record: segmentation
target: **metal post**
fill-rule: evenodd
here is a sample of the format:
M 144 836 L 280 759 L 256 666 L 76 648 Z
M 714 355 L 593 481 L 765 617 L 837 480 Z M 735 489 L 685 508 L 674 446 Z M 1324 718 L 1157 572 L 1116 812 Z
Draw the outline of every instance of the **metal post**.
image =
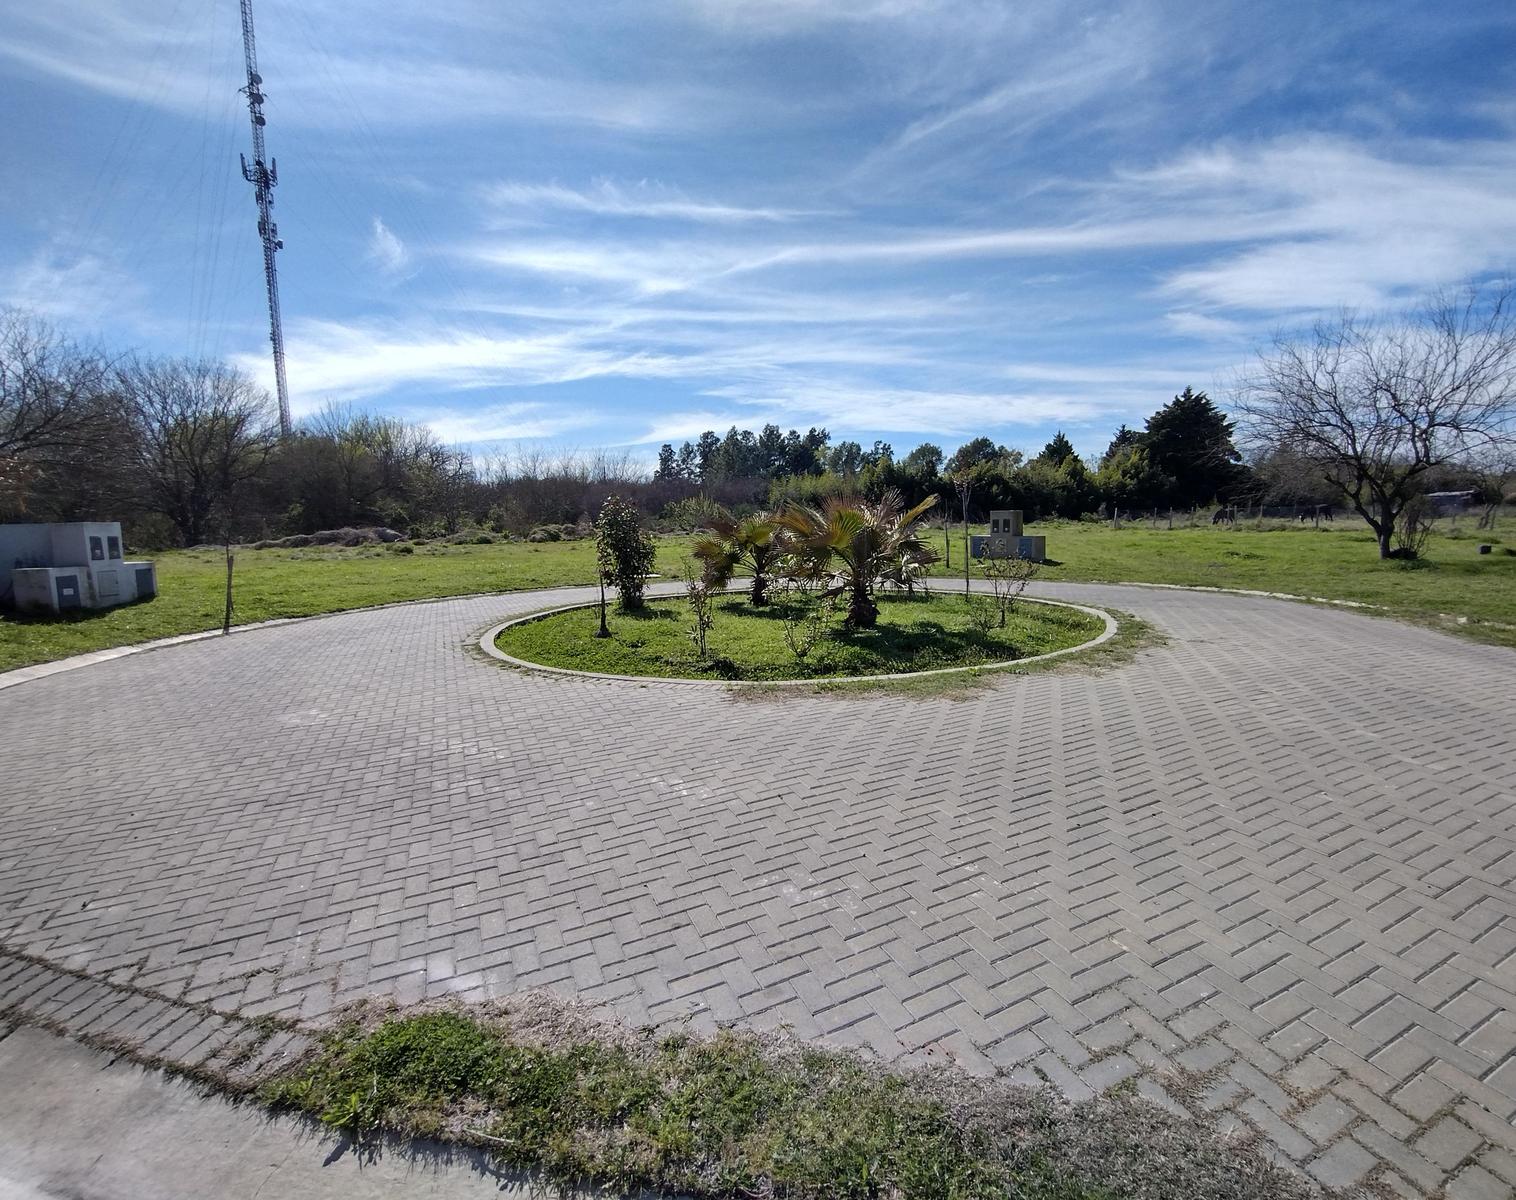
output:
M 607 623 L 606 612 L 605 578 L 602 571 L 599 578 L 600 591 L 599 610 L 599 628 L 593 637 L 598 639 L 607 638 L 611 636 Z

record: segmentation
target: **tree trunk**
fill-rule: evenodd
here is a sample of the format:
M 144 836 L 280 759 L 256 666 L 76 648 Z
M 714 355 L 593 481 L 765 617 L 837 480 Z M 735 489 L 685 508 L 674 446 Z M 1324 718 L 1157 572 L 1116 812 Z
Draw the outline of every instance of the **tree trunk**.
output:
M 1392 540 L 1397 513 L 1389 512 L 1389 505 L 1383 499 L 1376 499 L 1368 504 L 1350 494 L 1353 507 L 1369 526 L 1376 536 L 1379 558 L 1388 559 L 1392 557 Z
M 755 571 L 750 596 L 750 601 L 753 606 L 758 607 L 766 606 L 767 601 L 766 587 L 767 583 L 766 575 L 761 571 Z
M 867 583 L 859 576 L 855 576 L 851 590 L 847 624 L 855 628 L 874 628 L 877 622 L 878 608 L 868 590 Z
M 230 534 L 225 547 L 226 581 L 223 626 L 222 631 L 223 635 L 229 634 L 234 610 L 233 599 L 233 580 L 234 556 L 231 551 Z

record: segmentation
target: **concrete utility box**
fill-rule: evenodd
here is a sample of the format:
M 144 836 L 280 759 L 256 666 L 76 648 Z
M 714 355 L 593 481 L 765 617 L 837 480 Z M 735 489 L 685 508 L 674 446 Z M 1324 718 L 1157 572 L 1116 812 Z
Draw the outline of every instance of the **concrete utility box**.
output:
M 990 513 L 990 531 L 988 535 L 972 535 L 970 544 L 971 554 L 976 558 L 1003 558 L 1010 557 L 1043 561 L 1046 557 L 1044 535 L 1027 536 L 1023 532 L 1023 513 L 1019 510 L 995 510 Z
M 0 525 L 0 603 L 22 610 L 64 612 L 72 609 L 109 607 L 157 595 L 155 568 L 151 562 L 127 561 L 119 522 L 77 522 L 73 523 Z

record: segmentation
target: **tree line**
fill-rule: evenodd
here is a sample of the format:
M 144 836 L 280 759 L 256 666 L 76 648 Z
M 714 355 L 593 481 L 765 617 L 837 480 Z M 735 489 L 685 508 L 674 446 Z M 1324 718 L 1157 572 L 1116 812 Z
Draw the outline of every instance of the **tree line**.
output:
M 935 495 L 942 518 L 981 519 L 990 509 L 1021 508 L 1030 519 L 1194 509 L 1215 504 L 1337 505 L 1355 512 L 1371 526 L 1386 557 L 1403 545 L 1426 492 L 1460 487 L 1496 504 L 1516 485 L 1512 396 L 1516 393 L 1516 329 L 1509 287 L 1436 296 L 1412 316 L 1371 319 L 1348 313 L 1272 342 L 1238 383 L 1230 417 L 1204 393 L 1187 386 L 1137 428 L 1120 427 L 1100 456 L 1082 459 L 1062 431 L 1032 456 L 981 436 L 948 452 L 929 441 L 898 455 L 889 442 L 834 441 L 826 428 L 707 431 L 677 447 L 664 443 L 650 475 L 626 452 L 473 454 L 445 444 L 423 425 L 337 406 L 302 421 L 295 436 L 281 439 L 270 397 L 226 363 L 110 353 L 81 344 L 25 311 L 0 311 L 0 521 L 121 519 L 138 547 L 271 538 L 350 526 L 388 525 L 418 538 L 478 529 L 516 535 L 589 523 L 612 492 L 634 504 L 645 520 L 693 530 L 722 509 L 734 512 L 899 493 L 909 506 Z
M 1245 463 L 1235 443 L 1235 426 L 1206 394 L 1187 387 L 1134 431 L 1122 425 L 1099 460 L 1084 461 L 1061 430 L 1033 457 L 981 435 L 948 454 L 935 443 L 922 443 L 898 458 L 889 442 L 875 441 L 869 450 L 853 440 L 832 444 L 827 430 L 813 428 L 804 434 L 769 424 L 758 433 L 733 427 L 723 437 L 710 430 L 676 450 L 671 443 L 661 446 L 654 480 L 700 489 L 738 477 L 766 480 L 769 503 L 810 502 L 856 494 L 873 501 L 894 490 L 913 504 L 935 494 L 947 511 L 977 519 L 992 509 L 1021 508 L 1031 520 L 1053 516 L 1077 518 L 1091 513 L 1192 507 L 1237 499 L 1266 486 Z

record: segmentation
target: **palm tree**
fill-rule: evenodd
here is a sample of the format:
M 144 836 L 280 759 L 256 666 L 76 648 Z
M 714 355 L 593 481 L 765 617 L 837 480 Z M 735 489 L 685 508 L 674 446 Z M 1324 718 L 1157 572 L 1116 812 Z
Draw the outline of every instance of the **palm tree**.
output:
M 877 583 L 907 584 L 938 558 L 918 526 L 922 517 L 937 501 L 935 494 L 906 511 L 900 492 L 890 489 L 874 502 L 855 499 L 832 499 L 823 507 L 790 507 L 776 517 L 773 523 L 787 535 L 788 549 L 802 572 L 814 575 L 835 574 L 841 578 L 834 592 L 848 595 L 847 624 L 854 628 L 873 628 L 877 622 L 878 607 L 873 594 Z
M 746 567 L 752 573 L 751 602 L 755 607 L 767 604 L 767 586 L 782 549 L 774 519 L 766 514 L 741 519 L 724 514 L 710 523 L 712 534 L 699 538 L 693 545 L 693 555 L 703 563 L 706 579 L 713 587 L 724 588 L 739 568 Z

